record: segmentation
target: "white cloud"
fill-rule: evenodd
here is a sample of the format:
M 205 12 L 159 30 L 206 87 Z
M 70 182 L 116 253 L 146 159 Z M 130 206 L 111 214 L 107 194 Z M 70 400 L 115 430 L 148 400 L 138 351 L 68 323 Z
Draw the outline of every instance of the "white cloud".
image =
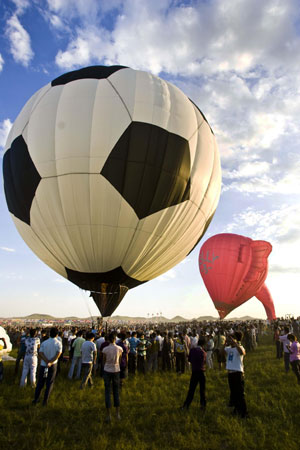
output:
M 4 63 L 4 60 L 0 52 L 0 73 L 2 71 Z
M 170 269 L 170 270 L 157 278 L 157 280 L 162 282 L 171 280 L 176 278 L 176 271 L 174 269 Z
M 16 14 L 19 15 L 23 14 L 26 9 L 30 6 L 29 0 L 12 0 L 16 7 Z
M 9 132 L 12 126 L 12 121 L 11 123 L 10 119 L 4 119 L 0 124 L 0 154 L 3 149 L 5 145 Z
M 7 20 L 6 27 L 6 34 L 10 41 L 10 49 L 13 57 L 16 62 L 21 64 L 26 67 L 28 66 L 34 55 L 31 46 L 31 40 L 29 35 L 20 22 L 16 14 L 14 14 Z
M 1 250 L 8 252 L 15 252 L 15 249 L 6 247 L 0 247 Z
M 300 235 L 298 231 L 300 228 L 300 217 L 298 203 L 290 205 L 284 203 L 280 208 L 267 210 L 260 210 L 254 207 L 248 207 L 243 211 L 234 215 L 232 223 L 227 226 L 226 232 L 231 232 L 239 234 L 239 230 L 245 230 L 252 239 L 260 239 L 269 240 L 272 242 L 291 242 L 291 238 L 290 233 L 293 232 L 294 236 L 292 242 L 300 241 Z

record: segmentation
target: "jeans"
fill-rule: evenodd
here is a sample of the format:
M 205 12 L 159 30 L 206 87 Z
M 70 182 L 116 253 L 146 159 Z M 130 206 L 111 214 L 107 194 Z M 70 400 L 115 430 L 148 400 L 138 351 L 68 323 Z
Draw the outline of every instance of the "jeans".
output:
M 73 356 L 70 368 L 68 375 L 68 378 L 71 379 L 73 378 L 73 374 L 74 372 L 75 366 L 77 366 L 76 375 L 76 377 L 74 378 L 78 379 L 80 378 L 81 370 L 81 364 L 82 366 L 81 360 L 81 356 Z
M 44 396 L 43 405 L 47 405 L 49 397 L 53 388 L 57 370 L 57 363 L 55 364 L 48 368 L 48 372 L 46 377 L 44 377 L 46 368 L 48 367 L 42 366 L 40 366 L 38 378 L 37 386 L 35 390 L 34 402 L 37 403 L 38 399 L 39 401 L 40 394 L 46 382 L 46 388 Z
M 81 384 L 81 388 L 86 386 L 87 382 L 91 387 L 93 385 L 92 376 L 93 363 L 82 363 L 81 368 L 82 366 L 83 374 L 83 378 Z
M 120 372 L 106 372 L 104 369 L 103 376 L 105 388 L 105 404 L 108 409 L 111 407 L 111 385 L 112 383 L 113 392 L 114 404 L 115 408 L 120 406 L 119 396 L 120 376 Z
M 136 373 L 137 363 L 137 354 L 131 353 L 129 353 L 128 356 L 128 372 L 132 374 L 134 374 Z
M 200 371 L 193 371 L 191 377 L 190 382 L 189 389 L 184 405 L 188 408 L 191 403 L 193 399 L 196 388 L 199 382 L 200 388 L 200 403 L 202 407 L 205 407 L 206 405 L 205 388 L 206 380 L 204 371 L 198 370 Z
M 241 417 L 245 417 L 247 414 L 247 409 L 245 400 L 244 389 L 244 374 L 241 372 L 228 372 L 228 380 L 230 391 L 230 403 L 229 401 L 230 406 L 234 406 L 235 410 Z
M 148 364 L 148 371 L 154 370 L 152 371 L 155 372 L 156 372 L 158 368 L 158 353 L 156 352 L 149 355 Z
M 292 369 L 296 376 L 298 381 L 298 384 L 300 384 L 300 360 L 294 360 L 296 361 L 291 361 L 291 363 Z
M 146 372 L 146 356 L 141 355 L 137 355 L 137 369 L 139 373 L 141 373 L 145 374 Z
M 276 358 L 279 359 L 282 357 L 282 343 L 280 341 L 276 341 Z
M 176 372 L 179 373 L 184 373 L 185 371 L 185 352 L 177 352 L 175 353 L 176 363 Z
M 286 373 L 289 372 L 290 364 L 290 353 L 288 352 L 284 352 L 284 364 Z

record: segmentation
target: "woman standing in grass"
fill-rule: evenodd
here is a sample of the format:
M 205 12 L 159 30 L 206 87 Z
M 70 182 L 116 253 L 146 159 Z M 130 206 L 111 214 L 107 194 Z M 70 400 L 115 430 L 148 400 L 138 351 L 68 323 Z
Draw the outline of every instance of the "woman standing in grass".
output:
M 117 419 L 121 419 L 119 410 L 120 402 L 119 397 L 120 375 L 120 364 L 122 356 L 123 350 L 120 346 L 116 345 L 116 333 L 110 333 L 109 337 L 109 345 L 103 349 L 103 359 L 104 367 L 103 376 L 105 388 L 105 403 L 107 411 L 107 422 L 111 422 L 111 415 L 110 411 L 111 405 L 111 400 L 110 396 L 111 390 L 111 384 L 112 384 L 114 403 L 116 410 Z
M 297 342 L 297 337 L 293 334 L 288 334 L 288 339 L 291 343 L 291 345 L 287 347 L 288 350 L 290 354 L 290 363 L 292 367 L 292 369 L 296 376 L 298 381 L 298 384 L 300 384 L 300 345 L 298 341 Z

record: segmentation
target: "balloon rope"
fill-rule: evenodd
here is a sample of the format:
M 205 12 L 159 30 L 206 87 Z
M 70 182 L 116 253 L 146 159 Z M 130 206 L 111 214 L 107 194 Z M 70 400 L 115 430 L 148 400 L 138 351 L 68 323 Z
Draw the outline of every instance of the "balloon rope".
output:
M 83 297 L 87 308 L 89 313 L 92 324 L 93 324 L 93 320 L 90 308 L 89 307 L 87 299 L 84 294 L 82 289 L 79 288 L 80 291 L 82 296 Z

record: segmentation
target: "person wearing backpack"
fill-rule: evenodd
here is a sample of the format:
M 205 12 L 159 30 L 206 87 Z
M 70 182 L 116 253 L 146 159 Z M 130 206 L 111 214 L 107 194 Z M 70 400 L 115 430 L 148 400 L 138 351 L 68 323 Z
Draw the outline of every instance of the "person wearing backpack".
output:
M 188 351 L 187 345 L 182 333 L 180 332 L 179 331 L 179 336 L 175 339 L 174 344 L 175 354 L 176 368 L 176 372 L 179 374 L 183 374 L 185 371 L 185 362 Z

